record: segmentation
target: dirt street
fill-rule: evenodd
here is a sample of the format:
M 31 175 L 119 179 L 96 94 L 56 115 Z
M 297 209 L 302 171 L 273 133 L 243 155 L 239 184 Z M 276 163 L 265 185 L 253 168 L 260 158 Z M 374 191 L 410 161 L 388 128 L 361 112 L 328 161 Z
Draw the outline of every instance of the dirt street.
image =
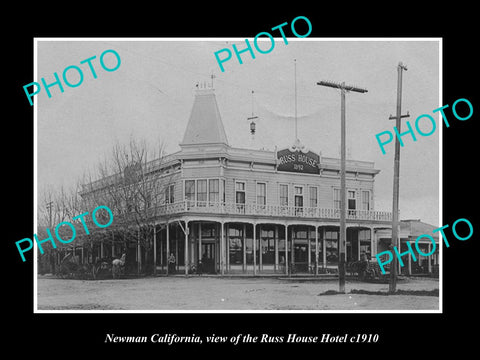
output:
M 361 310 L 439 310 L 439 297 L 433 296 L 348 294 L 352 289 L 374 291 L 388 291 L 388 284 L 377 284 L 347 281 L 345 294 L 317 296 L 328 290 L 338 290 L 338 280 L 330 279 L 301 281 L 292 279 L 229 277 L 190 277 L 186 278 L 182 276 L 90 281 L 80 280 L 66 280 L 39 276 L 37 281 L 38 297 L 38 310 Z M 412 278 L 398 283 L 398 290 L 431 290 L 440 288 L 438 279 Z

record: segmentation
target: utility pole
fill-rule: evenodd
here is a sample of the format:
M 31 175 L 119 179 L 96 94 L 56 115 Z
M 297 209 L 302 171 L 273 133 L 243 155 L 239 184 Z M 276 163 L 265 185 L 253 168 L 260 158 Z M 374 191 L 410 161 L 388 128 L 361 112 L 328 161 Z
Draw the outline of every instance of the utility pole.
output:
M 395 247 L 400 248 L 399 239 L 399 183 L 400 161 L 400 143 L 398 137 L 395 142 L 394 165 L 393 194 L 392 223 L 392 233 L 391 248 Z M 401 119 L 410 115 L 401 115 L 402 87 L 402 72 L 408 68 L 400 61 L 397 68 L 398 75 L 397 86 L 397 96 L 396 117 L 389 116 L 389 120 L 396 119 L 396 127 L 399 133 L 401 133 Z M 397 257 L 393 255 L 393 260 L 390 267 L 390 274 L 389 293 L 396 293 L 397 273 Z
M 295 111 L 294 115 L 295 121 L 295 141 L 296 143 L 298 139 L 297 120 L 297 85 L 296 66 L 296 59 L 294 59 L 294 91 L 295 105 L 294 109 Z
M 339 266 L 338 264 L 339 272 L 339 293 L 345 293 L 345 266 L 346 234 L 346 155 L 346 130 L 345 107 L 345 95 L 347 91 L 352 91 L 362 93 L 367 93 L 366 89 L 356 87 L 347 85 L 343 82 L 341 84 L 328 81 L 321 81 L 316 83 L 318 85 L 341 89 L 341 173 L 340 171 L 341 179 L 341 191 L 340 198 L 341 202 L 340 207 L 340 221 Z

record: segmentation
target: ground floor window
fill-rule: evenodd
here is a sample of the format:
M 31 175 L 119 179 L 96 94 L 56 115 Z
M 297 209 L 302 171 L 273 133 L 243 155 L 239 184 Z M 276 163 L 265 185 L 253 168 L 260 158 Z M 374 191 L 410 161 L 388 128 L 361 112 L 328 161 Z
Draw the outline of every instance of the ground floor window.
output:
M 358 236 L 358 240 L 360 245 L 360 260 L 362 260 L 363 256 L 361 255 L 365 255 L 366 259 L 367 260 L 371 260 L 371 231 L 368 229 L 362 229 L 364 230 L 359 230 Z
M 327 263 L 338 263 L 339 259 L 338 239 L 339 235 L 338 231 L 332 231 L 328 230 L 326 231 L 325 232 L 325 240 L 324 238 L 325 243 L 326 259 Z
M 246 260 L 246 264 L 253 264 L 253 239 L 251 238 L 245 238 L 245 246 Z
M 317 230 L 311 230 L 310 233 L 310 249 L 311 265 L 313 266 L 315 265 L 316 253 L 316 248 L 315 231 Z M 318 264 L 323 263 L 323 244 L 322 242 L 321 231 L 319 235 L 318 233 Z
M 238 228 L 231 226 L 228 231 L 228 239 L 229 243 L 228 245 L 229 255 L 228 253 L 229 258 L 229 262 L 230 266 L 233 265 L 243 265 L 243 228 Z
M 278 245 L 279 263 L 280 267 L 285 266 L 286 259 L 285 256 L 285 244 L 286 242 L 284 237 L 278 239 Z M 287 249 L 287 253 L 288 255 L 288 250 L 290 249 Z M 288 257 L 290 258 L 289 254 Z
M 307 241 L 308 229 L 304 228 L 298 228 L 293 230 L 294 252 L 292 261 L 298 266 L 302 266 L 308 263 L 308 252 L 307 254 L 308 245 Z
M 275 264 L 275 232 L 273 228 L 264 228 L 262 227 L 260 231 L 261 250 L 262 260 L 262 264 L 271 264 L 271 265 Z

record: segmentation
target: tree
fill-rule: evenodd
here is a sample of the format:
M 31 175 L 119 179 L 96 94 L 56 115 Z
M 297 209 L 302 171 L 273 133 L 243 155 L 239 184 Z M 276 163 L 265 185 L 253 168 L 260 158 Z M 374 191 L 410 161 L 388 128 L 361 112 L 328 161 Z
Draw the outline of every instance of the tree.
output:
M 117 142 L 113 147 L 110 155 L 104 158 L 98 166 L 97 180 L 93 182 L 91 176 L 83 187 L 81 194 L 83 199 L 92 209 L 99 205 L 106 205 L 111 209 L 114 215 L 114 223 L 111 228 L 116 234 L 121 233 L 124 240 L 136 243 L 137 247 L 137 256 L 141 259 L 141 248 L 145 259 L 149 257 L 153 248 L 152 243 L 154 227 L 154 220 L 160 207 L 165 200 L 164 190 L 172 177 L 166 177 L 160 169 L 164 160 L 163 146 L 161 142 L 157 149 L 150 150 L 145 141 L 137 141 L 131 137 L 129 143 L 124 145 Z M 142 261 L 137 261 L 137 273 L 142 271 Z

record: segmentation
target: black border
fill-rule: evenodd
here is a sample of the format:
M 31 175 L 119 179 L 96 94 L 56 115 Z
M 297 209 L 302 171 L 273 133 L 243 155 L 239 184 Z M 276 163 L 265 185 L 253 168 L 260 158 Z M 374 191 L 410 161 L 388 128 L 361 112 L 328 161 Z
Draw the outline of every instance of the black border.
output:
M 356 353 L 374 356 L 398 353 L 407 356 L 421 353 L 430 354 L 460 344 L 464 350 L 473 346 L 475 329 L 467 326 L 475 313 L 476 269 L 478 214 L 472 210 L 477 197 L 475 136 L 477 127 L 478 98 L 475 80 L 479 78 L 476 61 L 474 9 L 461 4 L 453 5 L 449 10 L 428 8 L 423 11 L 407 3 L 386 5 L 384 10 L 363 3 L 343 4 L 333 11 L 320 2 L 313 8 L 276 5 L 276 13 L 267 5 L 267 11 L 262 13 L 257 6 L 250 6 L 245 3 L 219 5 L 203 3 L 195 10 L 185 3 L 180 11 L 157 5 L 150 9 L 139 5 L 134 9 L 113 6 L 102 13 L 95 4 L 70 15 L 49 9 L 23 11 L 12 28 L 6 29 L 8 54 L 3 56 L 7 61 L 6 109 L 4 151 L 4 176 L 7 180 L 7 206 L 3 254 L 7 261 L 3 274 L 7 279 L 4 309 L 12 318 L 3 325 L 7 328 L 6 346 L 19 350 L 26 343 L 39 352 L 64 351 L 78 352 L 71 346 L 78 345 L 92 356 L 105 352 L 109 354 L 134 349 L 140 354 L 147 349 L 162 355 L 169 351 L 190 350 L 193 356 L 202 350 L 218 353 L 264 348 L 267 352 L 294 349 L 298 355 L 310 353 L 298 352 L 299 344 L 213 345 L 169 346 L 150 344 L 104 344 L 106 333 L 145 335 L 166 332 L 187 335 L 235 335 L 239 333 L 281 335 L 292 333 L 311 335 L 326 333 L 378 333 L 381 340 L 376 344 L 362 344 L 346 347 Z M 475 108 L 473 118 L 463 122 L 452 119 L 450 128 L 443 128 L 443 224 L 451 224 L 459 218 L 468 218 L 474 226 L 474 236 L 467 241 L 450 240 L 450 248 L 444 248 L 443 314 L 96 314 L 33 314 L 33 267 L 31 254 L 23 264 L 13 242 L 31 236 L 33 231 L 33 111 L 26 100 L 22 87 L 33 80 L 33 37 L 229 37 L 250 37 L 300 15 L 308 17 L 313 25 L 312 37 L 443 37 L 443 104 L 451 104 L 459 98 L 468 98 Z M 301 345 L 313 355 L 331 351 L 342 356 L 347 344 Z

